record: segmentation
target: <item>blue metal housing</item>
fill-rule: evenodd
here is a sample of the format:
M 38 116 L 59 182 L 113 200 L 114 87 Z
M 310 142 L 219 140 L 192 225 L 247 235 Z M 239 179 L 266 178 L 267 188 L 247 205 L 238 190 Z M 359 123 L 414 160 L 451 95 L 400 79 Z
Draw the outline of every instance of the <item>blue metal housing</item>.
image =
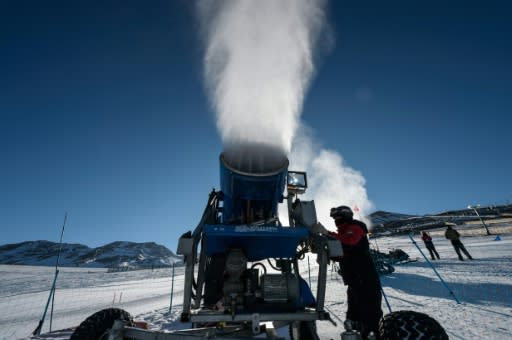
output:
M 258 172 L 247 172 L 237 169 L 228 163 L 223 152 L 220 156 L 220 183 L 223 196 L 222 222 L 226 224 L 233 224 L 250 223 L 259 220 L 265 220 L 277 215 L 277 209 L 278 203 L 282 202 L 288 165 L 288 160 L 285 156 L 282 163 L 274 171 Z
M 258 261 L 267 258 L 293 258 L 296 254 L 296 250 L 299 243 L 308 238 L 308 230 L 304 227 L 296 227 L 292 228 L 288 227 L 268 226 L 226 225 L 204 225 L 204 246 L 206 251 L 206 255 L 210 256 L 219 253 L 223 253 L 228 249 L 235 248 L 239 248 L 243 249 L 246 256 L 249 261 Z

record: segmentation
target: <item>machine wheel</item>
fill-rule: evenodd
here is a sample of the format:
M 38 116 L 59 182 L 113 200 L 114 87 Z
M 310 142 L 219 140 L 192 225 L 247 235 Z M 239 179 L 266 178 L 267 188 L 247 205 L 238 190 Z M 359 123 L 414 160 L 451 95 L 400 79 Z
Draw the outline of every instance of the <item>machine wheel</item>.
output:
M 428 339 L 435 340 L 447 340 L 449 339 L 443 327 L 434 319 L 425 314 L 412 311 L 397 311 L 385 315 L 381 320 L 379 326 L 380 339 L 385 340 L 414 339 L 420 339 L 424 340 Z
M 290 339 L 293 340 L 319 340 L 319 338 L 316 331 L 316 322 L 314 321 L 301 321 L 299 324 L 298 333 L 299 331 L 299 336 L 294 335 L 292 324 L 290 324 L 289 329 Z
M 127 322 L 129 326 L 133 326 L 133 318 L 129 313 L 121 309 L 115 308 L 109 308 L 96 312 L 83 321 L 75 330 L 69 340 L 87 340 L 108 339 L 108 332 L 111 328 L 116 320 L 123 320 Z

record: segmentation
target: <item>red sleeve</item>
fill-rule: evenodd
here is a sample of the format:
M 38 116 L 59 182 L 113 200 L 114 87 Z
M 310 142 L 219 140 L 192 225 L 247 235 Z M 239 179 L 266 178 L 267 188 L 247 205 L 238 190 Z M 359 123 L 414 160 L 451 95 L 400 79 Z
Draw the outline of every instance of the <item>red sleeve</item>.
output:
M 357 244 L 364 236 L 365 238 L 365 231 L 360 227 L 356 225 L 352 224 L 345 227 L 342 233 L 338 234 L 338 239 L 344 244 L 349 246 L 353 246 Z

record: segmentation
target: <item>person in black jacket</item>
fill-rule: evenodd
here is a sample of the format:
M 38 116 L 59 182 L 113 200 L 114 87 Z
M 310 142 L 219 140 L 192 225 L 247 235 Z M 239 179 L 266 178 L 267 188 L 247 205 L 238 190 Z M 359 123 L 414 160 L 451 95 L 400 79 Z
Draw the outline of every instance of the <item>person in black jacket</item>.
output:
M 461 250 L 468 258 L 468 259 L 473 260 L 472 256 L 468 252 L 463 244 L 460 240 L 460 234 L 454 229 L 450 226 L 448 226 L 446 232 L 445 230 L 445 235 L 446 239 L 450 240 L 454 249 L 456 252 L 460 261 L 463 261 L 463 258 L 461 254 Z
M 382 297 L 380 280 L 369 251 L 369 243 L 367 237 L 368 230 L 366 224 L 358 220 L 353 219 L 353 212 L 348 206 L 341 206 L 331 209 L 330 215 L 334 220 L 337 228 L 337 232 L 330 232 L 323 228 L 322 232 L 331 235 L 340 241 L 343 249 L 343 255 L 340 261 L 340 273 L 347 288 L 347 302 L 348 306 L 346 316 L 347 320 L 351 321 L 361 333 L 363 340 L 367 338 L 370 332 L 374 332 L 375 336 L 379 335 L 378 328 L 379 322 L 383 314 L 381 307 Z

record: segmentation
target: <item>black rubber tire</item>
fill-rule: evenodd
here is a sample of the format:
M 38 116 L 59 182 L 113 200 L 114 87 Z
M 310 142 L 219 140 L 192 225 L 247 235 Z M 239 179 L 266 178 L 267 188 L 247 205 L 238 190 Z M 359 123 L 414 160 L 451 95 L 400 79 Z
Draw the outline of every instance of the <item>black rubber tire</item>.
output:
M 434 319 L 427 315 L 422 313 L 411 311 L 397 311 L 385 315 L 381 320 L 379 326 L 379 335 L 381 340 L 392 340 L 413 339 L 424 340 L 428 339 L 435 340 L 448 340 L 449 338 L 442 326 Z
M 89 340 L 108 339 L 108 332 L 112 327 L 116 320 L 122 320 L 126 321 L 128 326 L 133 326 L 133 319 L 131 315 L 123 309 L 113 308 L 107 308 L 93 314 L 84 320 L 74 331 L 69 340 Z
M 318 340 L 319 338 L 316 331 L 316 322 L 314 321 L 301 321 L 299 325 L 299 335 L 300 339 L 298 340 Z M 292 325 L 290 323 L 289 329 L 290 340 L 296 340 L 296 337 L 294 337 Z

